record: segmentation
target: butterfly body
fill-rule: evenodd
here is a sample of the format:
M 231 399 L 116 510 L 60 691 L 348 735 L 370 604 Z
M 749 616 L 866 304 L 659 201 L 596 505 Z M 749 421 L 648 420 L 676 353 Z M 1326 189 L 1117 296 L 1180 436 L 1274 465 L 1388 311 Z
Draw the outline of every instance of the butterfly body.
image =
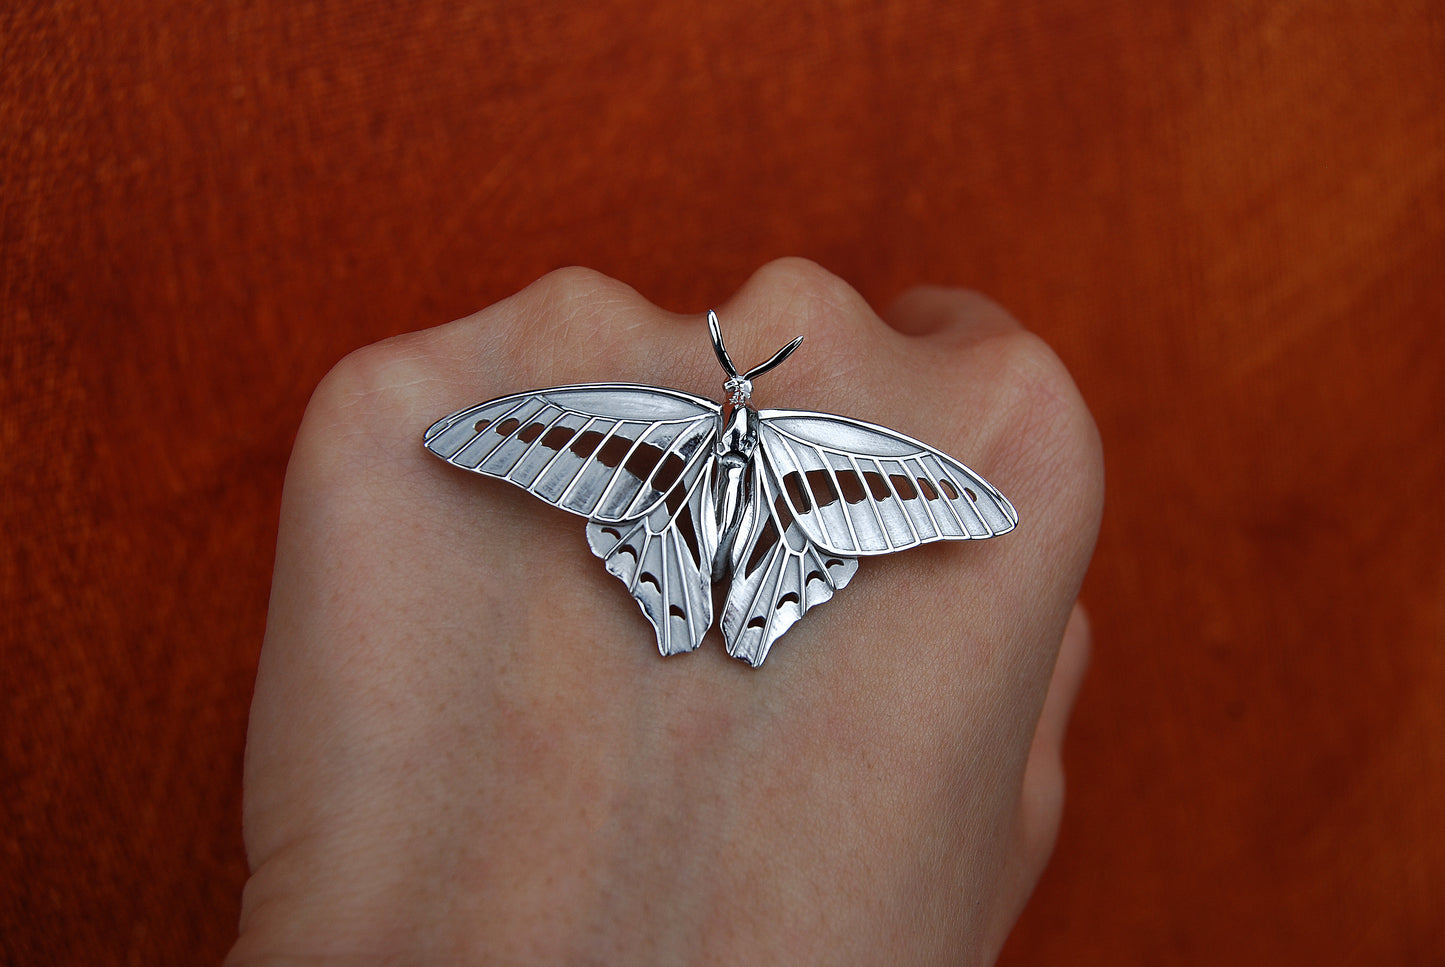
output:
M 730 416 L 725 410 L 718 412 L 718 436 L 715 441 L 715 465 L 708 485 L 711 492 L 710 511 L 704 518 L 713 528 L 709 545 L 714 548 L 711 573 L 713 582 L 724 580 L 735 565 L 732 552 L 740 532 L 749 521 L 754 488 L 749 472 L 758 443 L 758 415 L 750 406 L 736 406 Z
M 729 654 L 758 666 L 782 632 L 851 581 L 861 556 L 889 553 L 937 540 L 982 539 L 1014 528 L 1018 515 L 1000 492 L 955 459 L 898 432 L 844 417 L 804 411 L 755 410 L 749 400 L 750 379 L 783 359 L 798 341 L 743 378 L 725 361 L 731 402 L 723 405 L 676 390 L 630 384 L 588 384 L 515 394 L 459 411 L 435 423 L 425 434 L 425 448 L 455 466 L 512 482 L 552 505 L 587 518 L 588 546 L 626 586 L 652 624 L 664 656 L 694 650 L 713 623 L 713 588 L 722 588 L 720 625 Z M 710 315 L 715 350 L 726 360 L 714 316 Z

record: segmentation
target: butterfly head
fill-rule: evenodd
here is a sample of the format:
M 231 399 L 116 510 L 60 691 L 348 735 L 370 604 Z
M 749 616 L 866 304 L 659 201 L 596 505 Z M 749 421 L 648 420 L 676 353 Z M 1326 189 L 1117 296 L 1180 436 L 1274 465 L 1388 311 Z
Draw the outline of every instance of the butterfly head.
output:
M 751 381 L 741 376 L 735 376 L 728 377 L 724 385 L 724 391 L 728 394 L 730 403 L 734 405 L 747 405 L 750 401 L 752 390 Z
M 732 405 L 749 407 L 752 388 L 752 380 L 778 365 L 796 350 L 803 340 L 801 335 L 781 349 L 765 362 L 740 375 L 726 350 L 715 311 L 709 310 L 707 316 L 712 343 L 716 356 L 729 378 L 725 381 L 724 388 Z

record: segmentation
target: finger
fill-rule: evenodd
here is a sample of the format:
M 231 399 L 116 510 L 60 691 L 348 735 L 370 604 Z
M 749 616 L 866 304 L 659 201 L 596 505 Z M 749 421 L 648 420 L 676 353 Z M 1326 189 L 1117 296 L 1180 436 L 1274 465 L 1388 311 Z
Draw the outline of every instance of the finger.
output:
M 1010 314 L 995 302 L 972 290 L 934 286 L 916 286 L 904 292 L 882 314 L 883 321 L 902 334 L 917 337 L 967 338 L 971 341 L 1019 329 L 1020 325 Z
M 1034 752 L 1042 751 L 1055 755 L 1060 752 L 1073 707 L 1088 668 L 1092 639 L 1092 632 L 1087 613 L 1082 604 L 1076 602 L 1068 620 L 1032 748 Z
M 1091 647 L 1091 630 L 1086 612 L 1081 605 L 1076 603 L 1068 620 L 1026 766 L 1023 784 L 1023 823 L 1027 864 L 1035 877 L 1042 873 L 1055 844 L 1062 813 L 1065 784 L 1061 753 L 1069 719 L 1088 666 Z

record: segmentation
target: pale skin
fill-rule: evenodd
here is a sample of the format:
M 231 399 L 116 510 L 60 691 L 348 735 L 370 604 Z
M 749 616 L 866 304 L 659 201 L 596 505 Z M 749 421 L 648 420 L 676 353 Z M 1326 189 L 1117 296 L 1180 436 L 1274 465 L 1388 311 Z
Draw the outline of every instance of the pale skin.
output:
M 997 485 L 1020 511 L 1020 527 L 997 540 L 938 544 L 863 561 L 852 583 L 781 637 L 760 670 L 728 657 L 715 630 L 695 653 L 664 659 L 639 608 L 587 550 L 583 521 L 506 484 L 456 470 L 422 450 L 421 432 L 449 411 L 507 393 L 575 382 L 622 381 L 669 386 L 721 400 L 723 380 L 701 315 L 672 315 L 620 283 L 583 269 L 562 270 L 474 316 L 357 351 L 327 375 L 308 406 L 287 471 L 272 597 L 246 746 L 244 828 L 251 873 L 230 964 L 987 964 L 994 960 L 1052 852 L 1064 795 L 1060 745 L 1087 659 L 1089 631 L 1075 600 L 1094 542 L 1102 503 L 1102 459 L 1092 420 L 1063 366 L 1044 344 L 980 295 L 936 288 L 912 289 L 879 317 L 848 285 L 809 262 L 771 262 L 718 309 L 733 358 L 751 366 L 800 333 L 805 345 L 754 385 L 754 405 L 834 412 L 893 427 L 958 457 Z

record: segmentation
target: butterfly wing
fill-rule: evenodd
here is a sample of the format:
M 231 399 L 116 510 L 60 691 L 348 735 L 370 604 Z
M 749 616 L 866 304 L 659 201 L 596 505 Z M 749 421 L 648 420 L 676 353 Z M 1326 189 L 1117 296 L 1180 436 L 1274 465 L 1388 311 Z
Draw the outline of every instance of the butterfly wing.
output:
M 762 410 L 759 451 L 768 473 L 800 530 L 825 554 L 852 556 L 892 553 L 937 540 L 983 539 L 1008 532 L 1017 525 L 1019 515 L 999 491 L 960 462 L 935 449 L 896 431 L 848 418 L 804 411 Z
M 673 390 L 627 384 L 588 384 L 517 394 L 459 411 L 434 424 L 425 435 L 425 447 L 452 465 L 514 483 L 550 504 L 588 517 L 587 537 L 590 548 L 626 586 L 656 630 L 660 651 L 665 655 L 696 649 L 712 621 L 711 549 L 700 546 L 703 535 L 697 526 L 719 407 L 711 401 Z
M 695 477 L 699 467 L 711 453 L 719 406 L 711 401 L 674 390 L 628 384 L 586 384 L 515 394 L 462 410 L 437 422 L 425 433 L 425 447 L 452 465 L 514 483 L 550 504 L 603 523 L 646 520 L 681 480 Z
M 706 477 L 705 462 L 694 464 L 664 499 L 644 517 L 620 523 L 589 522 L 586 535 L 593 553 L 604 559 L 607 570 L 623 582 L 655 629 L 659 650 L 665 656 L 697 649 L 712 622 L 711 548 L 704 546 L 704 534 L 697 524 L 702 518 Z
M 810 609 L 830 599 L 835 591 L 845 586 L 857 570 L 857 559 L 820 548 L 811 538 L 793 512 L 772 472 L 755 461 L 752 466 L 753 513 L 744 523 L 732 559 L 731 580 L 720 624 L 729 654 L 757 666 L 764 661 L 773 643 Z

